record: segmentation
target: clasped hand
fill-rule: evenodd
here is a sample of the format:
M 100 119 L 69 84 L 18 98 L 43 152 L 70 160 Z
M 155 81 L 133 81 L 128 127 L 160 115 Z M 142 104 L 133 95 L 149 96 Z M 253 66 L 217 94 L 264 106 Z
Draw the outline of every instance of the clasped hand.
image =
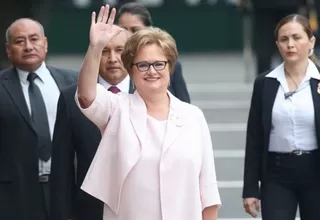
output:
M 94 12 L 93 11 L 91 19 L 90 36 L 90 46 L 96 47 L 100 49 L 101 49 L 105 48 L 110 41 L 122 31 L 124 30 L 118 26 L 114 25 L 113 26 L 114 22 L 116 13 L 116 9 L 114 7 L 111 11 L 110 15 L 109 17 L 110 6 L 107 4 L 106 6 L 102 6 L 100 9 L 97 19 L 96 18 L 96 13 Z

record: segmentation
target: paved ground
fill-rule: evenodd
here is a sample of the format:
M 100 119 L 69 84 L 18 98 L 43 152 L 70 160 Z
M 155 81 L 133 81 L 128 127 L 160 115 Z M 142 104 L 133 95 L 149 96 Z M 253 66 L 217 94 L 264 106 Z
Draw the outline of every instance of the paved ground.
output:
M 247 220 L 252 219 L 243 211 L 241 198 L 243 170 L 243 163 L 245 139 L 245 132 L 250 98 L 251 98 L 253 74 L 245 75 L 246 69 L 241 54 L 195 54 L 193 55 L 182 55 L 180 58 L 183 68 L 184 76 L 188 84 L 188 88 L 192 99 L 192 103 L 203 109 L 211 130 L 218 181 L 223 204 L 219 212 L 220 220 Z M 81 64 L 83 57 L 75 56 L 70 57 L 50 57 L 48 62 L 60 66 L 78 69 Z M 244 82 L 249 78 L 249 82 Z M 252 67 L 249 71 L 252 73 Z

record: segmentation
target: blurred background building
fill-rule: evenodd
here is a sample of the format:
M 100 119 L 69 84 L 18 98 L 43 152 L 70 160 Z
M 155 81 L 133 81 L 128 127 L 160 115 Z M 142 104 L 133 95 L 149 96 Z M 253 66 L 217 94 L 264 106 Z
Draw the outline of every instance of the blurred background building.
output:
M 242 25 L 241 12 L 230 2 L 223 0 L 138 0 L 143 4 L 148 6 L 154 21 L 155 25 L 163 28 L 170 32 L 176 39 L 180 53 L 201 52 L 215 52 L 240 51 L 242 46 Z M 52 9 L 53 10 L 51 22 L 47 34 L 50 39 L 50 52 L 55 54 L 78 53 L 86 50 L 88 39 L 88 31 L 90 23 L 90 16 L 91 11 L 96 9 L 108 2 L 112 5 L 116 6 L 129 1 L 125 0 L 56 0 Z

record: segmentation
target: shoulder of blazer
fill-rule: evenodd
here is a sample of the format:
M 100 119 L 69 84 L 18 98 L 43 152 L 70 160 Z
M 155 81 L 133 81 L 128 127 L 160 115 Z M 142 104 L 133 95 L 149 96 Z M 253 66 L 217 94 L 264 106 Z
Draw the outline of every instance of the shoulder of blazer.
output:
M 9 74 L 11 70 L 12 72 L 12 67 L 11 69 L 5 69 L 1 71 L 0 72 L 0 101 L 1 101 L 4 94 L 4 89 L 3 82 L 5 78 L 8 78 L 8 74 Z
M 273 71 L 271 70 L 267 70 L 269 71 L 266 71 L 260 74 L 256 77 L 256 81 L 266 80 L 264 79 L 269 78 L 265 76 L 267 75 L 271 72 Z
M 259 87 L 263 87 L 261 86 L 265 83 L 264 82 L 269 78 L 265 76 L 267 75 L 273 70 L 269 70 L 267 71 L 266 71 L 260 74 L 255 78 L 254 83 L 254 88 Z
M 72 84 L 61 91 L 61 94 L 67 99 L 74 99 L 74 96 L 77 89 L 77 83 L 74 83 Z
M 182 66 L 179 60 L 177 60 L 175 64 L 175 68 L 179 68 L 181 71 Z
M 8 77 L 8 74 L 11 74 L 15 72 L 15 68 L 14 67 L 10 67 L 5 69 L 4 69 L 0 71 L 0 79 L 2 80 Z
M 47 65 L 47 68 L 52 71 L 52 70 L 60 73 L 64 75 L 65 78 L 69 78 L 70 80 L 70 78 L 76 81 L 77 81 L 78 77 L 78 73 L 80 72 L 73 70 L 69 69 L 59 68 L 49 65 Z

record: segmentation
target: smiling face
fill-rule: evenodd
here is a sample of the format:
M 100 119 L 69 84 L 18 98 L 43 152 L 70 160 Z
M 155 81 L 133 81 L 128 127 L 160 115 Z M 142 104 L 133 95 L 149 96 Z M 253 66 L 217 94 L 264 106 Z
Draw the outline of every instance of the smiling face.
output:
M 132 70 L 132 74 L 135 85 L 140 94 L 145 94 L 166 92 L 169 84 L 170 76 L 170 69 L 167 58 L 164 52 L 161 47 L 154 43 L 155 44 L 148 44 L 140 48 L 134 60 Z
M 155 27 L 148 27 L 138 31 L 128 39 L 121 57 L 126 69 L 130 75 L 135 86 L 140 95 L 145 96 L 145 97 L 154 95 L 156 93 L 167 93 L 167 90 L 170 83 L 170 75 L 173 71 L 173 68 L 176 62 L 178 55 L 176 44 L 174 38 L 167 32 Z

